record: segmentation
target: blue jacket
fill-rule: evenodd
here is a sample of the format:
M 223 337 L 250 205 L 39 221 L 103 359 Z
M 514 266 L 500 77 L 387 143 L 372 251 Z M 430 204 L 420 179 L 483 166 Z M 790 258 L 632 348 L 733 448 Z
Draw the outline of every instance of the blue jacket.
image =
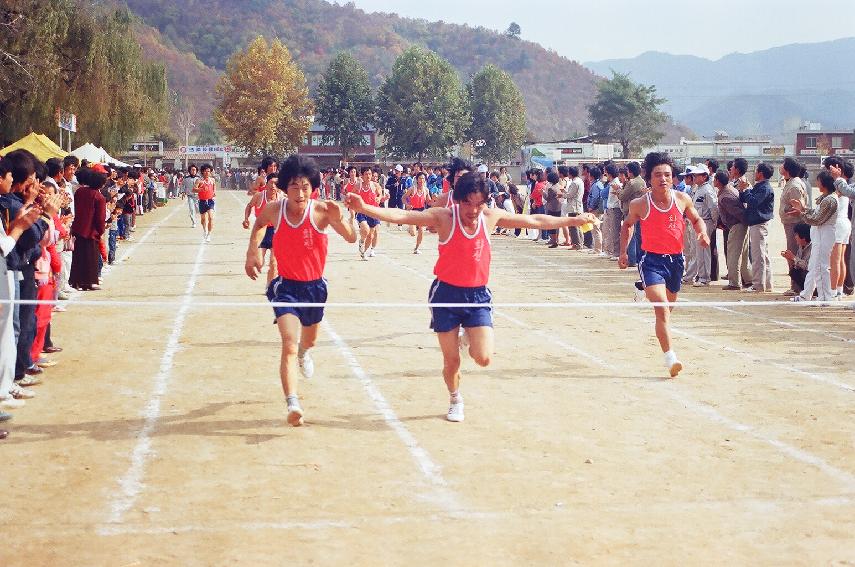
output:
M 761 224 L 772 219 L 774 206 L 774 195 L 773 188 L 767 179 L 758 183 L 751 188 L 740 193 L 740 201 L 746 205 L 745 217 L 747 225 L 751 226 Z
M 8 270 L 20 271 L 41 255 L 39 245 L 48 227 L 44 220 L 40 219 L 35 223 L 20 236 L 14 248 L 6 258 Z M 0 196 L 0 216 L 4 225 L 8 227 L 10 221 L 16 218 L 23 207 L 23 202 L 20 196 L 14 192 Z
M 587 211 L 600 211 L 603 209 L 605 204 L 604 197 L 607 198 L 608 190 L 603 186 L 602 182 L 599 180 L 593 184 L 590 189 L 586 205 Z

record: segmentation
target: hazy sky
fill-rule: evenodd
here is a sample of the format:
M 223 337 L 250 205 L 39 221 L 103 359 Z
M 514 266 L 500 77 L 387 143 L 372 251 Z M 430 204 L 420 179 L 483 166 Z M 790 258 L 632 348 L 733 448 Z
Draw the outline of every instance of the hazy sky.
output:
M 855 36 L 855 0 L 716 0 L 708 2 L 699 0 L 363 0 L 353 0 L 356 6 L 368 12 L 395 12 L 402 16 L 481 26 L 504 31 L 513 20 L 521 26 L 523 38 L 537 42 L 569 58 L 582 62 L 635 56 L 649 50 L 695 55 L 715 59 L 732 52 L 749 52 L 792 43 L 810 43 Z

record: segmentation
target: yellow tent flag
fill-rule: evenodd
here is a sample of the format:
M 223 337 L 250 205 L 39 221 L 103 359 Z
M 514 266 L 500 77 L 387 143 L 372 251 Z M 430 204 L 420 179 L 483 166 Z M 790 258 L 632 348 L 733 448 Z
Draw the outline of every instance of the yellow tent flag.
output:
M 43 162 L 53 157 L 60 158 L 64 158 L 68 153 L 62 150 L 58 146 L 45 136 L 31 132 L 31 133 L 12 144 L 0 150 L 0 156 L 4 156 L 10 152 L 19 149 L 24 149 L 29 151 L 35 155 L 37 159 Z

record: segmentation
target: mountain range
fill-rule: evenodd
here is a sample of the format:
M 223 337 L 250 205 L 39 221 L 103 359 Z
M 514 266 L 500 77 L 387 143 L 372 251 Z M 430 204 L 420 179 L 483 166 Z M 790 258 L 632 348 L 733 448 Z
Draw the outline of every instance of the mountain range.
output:
M 792 143 L 794 133 L 804 121 L 820 122 L 824 128 L 851 129 L 855 126 L 855 79 L 846 71 L 855 59 L 855 37 L 827 42 L 793 44 L 745 54 L 734 53 L 714 61 L 694 56 L 647 52 L 630 59 L 617 59 L 586 63 L 586 67 L 603 76 L 611 76 L 612 71 L 628 73 L 635 82 L 655 85 L 659 94 L 667 99 L 664 110 L 700 135 L 711 136 L 717 131 L 725 131 L 732 135 L 770 135 L 774 141 Z
M 527 124 L 530 139 L 548 140 L 567 138 L 587 131 L 587 107 L 595 95 L 599 77 L 579 63 L 534 43 L 483 28 L 405 18 L 394 14 L 366 13 L 352 4 L 338 5 L 319 0 L 189 0 L 177 3 L 172 0 L 114 0 L 126 4 L 141 21 L 136 31 L 148 57 L 165 63 L 171 87 L 195 102 L 198 120 L 208 119 L 215 102 L 213 87 L 232 53 L 244 47 L 258 35 L 281 38 L 305 73 L 311 90 L 315 88 L 329 61 L 339 51 L 348 51 L 365 66 L 375 87 L 379 86 L 391 69 L 396 57 L 412 44 L 424 45 L 451 62 L 464 82 L 487 63 L 492 63 L 510 73 L 523 94 L 527 108 Z

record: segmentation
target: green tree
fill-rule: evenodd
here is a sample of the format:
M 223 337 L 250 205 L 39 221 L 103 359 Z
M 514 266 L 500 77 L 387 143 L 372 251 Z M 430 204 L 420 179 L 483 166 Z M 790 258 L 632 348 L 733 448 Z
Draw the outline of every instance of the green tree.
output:
M 485 65 L 472 79 L 467 88 L 472 116 L 468 137 L 474 141 L 483 141 L 483 144 L 476 144 L 476 151 L 480 159 L 490 164 L 508 160 L 524 141 L 526 133 L 526 109 L 523 97 L 510 75 L 493 65 Z
M 197 139 L 197 145 L 216 145 L 221 144 L 224 140 L 222 132 L 218 129 L 214 119 L 209 119 L 202 123 L 199 128 L 200 133 Z
M 414 45 L 405 51 L 395 61 L 391 73 L 379 89 L 377 107 L 377 126 L 387 142 L 382 149 L 391 156 L 423 158 L 428 155 L 438 157 L 447 155 L 448 150 L 463 140 L 469 119 L 466 96 L 458 76 L 451 64 L 433 52 Z
M 341 52 L 331 61 L 320 82 L 316 97 L 316 114 L 327 130 L 334 138 L 336 145 L 341 148 L 343 161 L 348 161 L 352 149 L 362 145 L 363 132 L 368 128 L 374 118 L 375 105 L 367 71 L 352 55 Z
M 126 9 L 109 10 L 101 5 L 70 0 L 13 0 L 6 3 L 0 15 L 0 138 L 13 139 L 34 130 L 53 134 L 57 129 L 54 112 L 57 106 L 78 116 L 78 133 L 75 139 L 90 141 L 112 152 L 125 149 L 134 138 L 157 130 L 165 124 L 167 103 L 166 75 L 163 65 L 144 63 L 140 46 L 134 38 L 134 21 Z
M 309 127 L 314 108 L 308 96 L 308 90 L 304 74 L 292 59 L 287 47 L 276 38 L 269 44 L 265 38 L 259 36 L 242 51 L 234 54 L 227 65 L 227 70 L 217 85 L 218 104 L 215 113 L 216 122 L 229 140 L 256 154 L 267 152 L 274 154 L 283 154 L 291 152 L 300 144 Z
M 511 22 L 508 28 L 505 32 L 505 35 L 511 38 L 515 39 L 519 39 L 521 34 L 521 29 L 520 25 L 515 22 Z
M 598 139 L 605 141 L 616 141 L 621 144 L 624 158 L 628 159 L 643 147 L 657 143 L 665 134 L 658 129 L 665 124 L 668 117 L 659 107 L 667 100 L 656 96 L 656 87 L 636 84 L 630 79 L 628 74 L 613 72 L 613 78 L 602 81 L 598 86 L 598 91 L 594 101 L 588 108 L 590 132 Z

